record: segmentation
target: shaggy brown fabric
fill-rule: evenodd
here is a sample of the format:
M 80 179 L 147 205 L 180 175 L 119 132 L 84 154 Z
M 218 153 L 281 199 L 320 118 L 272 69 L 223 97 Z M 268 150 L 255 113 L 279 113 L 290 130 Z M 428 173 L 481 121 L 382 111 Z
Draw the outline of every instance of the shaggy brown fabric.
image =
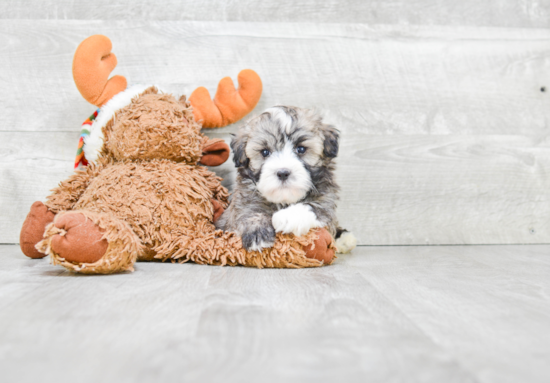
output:
M 134 99 L 130 105 L 118 111 L 104 129 L 105 138 L 104 155 L 119 161 L 128 160 L 143 160 L 164 159 L 192 164 L 196 164 L 202 156 L 203 142 L 203 137 L 200 133 L 201 126 L 195 122 L 192 109 L 184 96 L 178 100 L 171 95 L 159 93 L 155 87 L 150 87 L 141 95 Z
M 215 265 L 240 265 L 258 267 L 314 267 L 330 263 L 332 256 L 326 255 L 332 250 L 332 241 L 327 242 L 322 230 L 309 232 L 304 238 L 278 234 L 274 247 L 260 252 L 244 250 L 240 238 L 233 234 L 216 230 L 212 222 L 217 212 L 228 205 L 228 193 L 216 175 L 198 163 L 205 148 L 221 142 L 208 139 L 200 133 L 200 127 L 194 120 L 191 109 L 184 97 L 177 101 L 172 95 L 161 94 L 154 88 L 149 88 L 145 93 L 133 100 L 129 106 L 121 109 L 105 127 L 105 144 L 98 162 L 78 171 L 52 192 L 45 205 L 52 211 L 58 213 L 54 222 L 47 227 L 44 240 L 37 245 L 38 250 L 50 254 L 54 263 L 81 273 L 109 273 L 131 270 L 135 260 L 158 260 L 176 262 L 192 262 Z M 84 258 L 86 250 L 78 250 L 76 245 L 62 247 L 63 239 L 90 243 L 90 234 L 95 241 L 99 239 L 99 232 L 108 245 L 102 258 L 97 259 L 98 249 L 88 258 Z M 79 230 L 65 222 L 85 222 L 91 221 Z M 72 255 L 71 251 L 82 251 L 81 255 Z
M 53 212 L 57 213 L 68 210 L 73 210 L 76 203 L 89 185 L 90 180 L 97 176 L 103 169 L 103 162 L 99 162 L 97 165 L 92 163 L 86 167 L 84 171 L 80 170 L 76 171 L 66 180 L 61 182 L 58 187 L 53 189 L 51 194 L 47 198 L 46 206 Z
M 20 246 L 23 253 L 30 258 L 42 258 L 46 256 L 46 254 L 39 252 L 35 247 L 40 240 L 41 242 L 46 226 L 54 220 L 55 214 L 49 210 L 42 202 L 37 201 L 32 204 L 30 212 L 29 212 L 23 224 L 20 235 Z

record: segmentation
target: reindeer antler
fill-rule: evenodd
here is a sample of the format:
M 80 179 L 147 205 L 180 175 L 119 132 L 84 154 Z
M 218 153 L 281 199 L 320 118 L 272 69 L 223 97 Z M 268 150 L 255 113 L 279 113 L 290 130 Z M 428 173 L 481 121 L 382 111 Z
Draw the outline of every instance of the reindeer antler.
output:
M 222 127 L 235 122 L 239 120 L 254 109 L 260 98 L 262 91 L 262 83 L 260 78 L 257 73 L 249 69 L 241 71 L 238 76 L 239 87 L 237 91 L 230 77 L 223 78 L 219 83 L 217 91 L 214 100 L 210 99 L 210 94 L 206 88 L 202 87 L 197 88 L 190 96 L 189 101 L 193 107 L 195 119 L 201 121 L 204 128 L 211 128 Z
M 109 101 L 113 96 L 126 89 L 127 85 L 126 79 L 122 76 L 117 75 L 108 80 L 109 75 L 116 66 L 117 62 L 116 56 L 111 52 L 112 46 L 110 39 L 102 35 L 93 35 L 81 42 L 75 53 L 73 61 L 73 76 L 76 86 L 83 97 L 89 102 L 99 107 Z

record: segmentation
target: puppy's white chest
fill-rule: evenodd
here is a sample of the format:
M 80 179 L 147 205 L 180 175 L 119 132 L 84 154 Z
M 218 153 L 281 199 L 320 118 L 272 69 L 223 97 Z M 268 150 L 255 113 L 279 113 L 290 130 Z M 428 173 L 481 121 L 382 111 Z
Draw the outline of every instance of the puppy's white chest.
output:
M 272 224 L 276 232 L 288 233 L 292 233 L 297 236 L 305 235 L 310 229 L 324 226 L 318 219 L 310 206 L 299 202 L 298 204 L 294 204 L 284 209 L 282 209 L 273 214 L 272 219 Z

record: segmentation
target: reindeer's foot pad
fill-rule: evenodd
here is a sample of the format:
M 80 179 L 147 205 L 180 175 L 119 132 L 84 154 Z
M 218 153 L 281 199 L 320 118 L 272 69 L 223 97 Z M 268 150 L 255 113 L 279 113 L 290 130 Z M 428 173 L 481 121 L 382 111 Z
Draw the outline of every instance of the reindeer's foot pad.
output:
M 332 237 L 328 231 L 324 228 L 322 228 L 317 230 L 317 234 L 318 238 L 314 242 L 313 244 L 305 248 L 306 254 L 304 255 L 308 258 L 312 258 L 321 261 L 326 265 L 330 264 L 333 260 L 335 255 L 335 248 Z
M 78 213 L 64 215 L 54 222 L 54 226 L 61 231 L 51 237 L 51 249 L 62 258 L 69 262 L 76 263 L 94 263 L 100 260 L 106 253 L 108 246 L 107 240 L 103 238 L 105 230 L 101 228 L 91 220 L 82 214 Z
M 58 264 L 76 272 L 88 274 L 107 274 L 125 271 L 133 271 L 133 265 L 139 253 L 144 250 L 137 236 L 131 230 L 127 224 L 107 214 L 87 211 L 76 211 L 72 212 L 64 212 L 57 215 L 53 223 L 48 226 L 43 241 L 37 245 L 37 249 L 51 255 L 52 264 Z
M 35 248 L 36 244 L 42 240 L 47 225 L 51 223 L 54 220 L 55 214 L 49 210 L 42 202 L 37 201 L 33 203 L 29 212 L 23 224 L 20 235 L 20 246 L 23 253 L 28 257 L 36 259 L 45 257 L 46 255 Z

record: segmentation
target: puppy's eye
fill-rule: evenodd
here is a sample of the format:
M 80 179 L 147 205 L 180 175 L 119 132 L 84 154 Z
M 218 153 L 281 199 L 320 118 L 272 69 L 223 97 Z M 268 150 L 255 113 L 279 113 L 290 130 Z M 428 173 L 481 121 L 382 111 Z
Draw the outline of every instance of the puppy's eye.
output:
M 264 158 L 269 156 L 272 153 L 269 150 L 265 149 L 264 148 L 261 152 L 261 153 Z
M 304 154 L 306 152 L 306 148 L 302 146 L 298 146 L 297 148 L 296 146 L 296 152 L 299 154 Z

